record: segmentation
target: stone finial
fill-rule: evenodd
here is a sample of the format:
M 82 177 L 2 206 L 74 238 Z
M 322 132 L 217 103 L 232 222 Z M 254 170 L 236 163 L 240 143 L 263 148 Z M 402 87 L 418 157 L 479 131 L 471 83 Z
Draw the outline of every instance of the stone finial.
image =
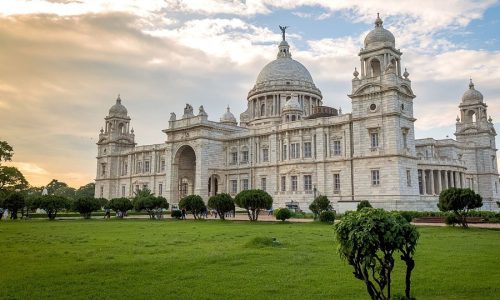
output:
M 207 116 L 207 114 L 204 109 L 203 105 L 202 104 L 199 108 L 199 114 L 197 115 L 202 116 Z
M 407 70 L 407 68 L 405 68 L 405 70 L 403 74 L 404 78 L 407 79 L 408 79 L 409 75 L 410 75 Z
M 377 17 L 375 21 L 375 26 L 378 27 L 382 27 L 383 22 L 379 15 L 379 13 L 377 13 Z
M 131 134 L 134 134 L 134 129 L 132 128 L 131 130 Z
M 169 121 L 176 121 L 176 114 L 173 112 L 170 113 L 170 117 Z
M 101 126 L 100 133 L 103 134 L 104 132 L 104 130 Z
M 185 109 L 184 107 L 184 111 L 183 118 L 187 118 L 192 117 L 194 116 L 193 112 L 193 108 L 190 104 L 186 104 Z
M 457 114 L 456 121 L 456 122 L 460 122 L 460 119 L 458 115 Z
M 472 78 L 470 78 L 469 89 L 474 89 L 474 84 L 472 80 Z
M 356 66 L 355 69 L 353 73 L 353 76 L 356 78 L 354 79 L 358 79 L 359 73 L 357 70 Z
M 493 120 L 491 116 L 489 116 L 488 121 L 490 123 L 492 123 Z

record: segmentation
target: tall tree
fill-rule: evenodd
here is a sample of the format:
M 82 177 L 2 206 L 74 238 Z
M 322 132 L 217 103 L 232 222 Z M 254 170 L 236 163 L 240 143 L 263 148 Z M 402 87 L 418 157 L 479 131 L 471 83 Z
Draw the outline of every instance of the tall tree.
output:
M 0 166 L 0 190 L 8 190 L 13 191 L 17 189 L 22 190 L 28 188 L 28 183 L 24 176 L 17 168 L 13 167 L 4 166 Z
M 50 195 L 54 194 L 55 191 L 63 187 L 68 187 L 68 185 L 66 183 L 58 181 L 57 179 L 52 179 L 47 185 L 46 187 L 49 195 Z
M 0 165 L 2 161 L 10 161 L 13 155 L 13 148 L 5 141 L 0 141 Z
M 95 183 L 89 183 L 85 185 L 80 187 L 76 190 L 75 198 L 94 197 L 95 193 Z

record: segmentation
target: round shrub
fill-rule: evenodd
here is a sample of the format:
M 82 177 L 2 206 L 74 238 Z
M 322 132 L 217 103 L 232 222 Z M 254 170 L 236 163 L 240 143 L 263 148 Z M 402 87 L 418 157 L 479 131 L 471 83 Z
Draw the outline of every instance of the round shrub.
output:
M 321 222 L 333 224 L 335 220 L 335 212 L 331 211 L 322 211 L 320 215 L 320 220 Z
M 287 208 L 281 208 L 277 210 L 275 214 L 276 220 L 279 220 L 284 221 L 292 217 L 292 212 Z
M 368 200 L 363 200 L 359 202 L 357 206 L 357 211 L 359 211 L 363 208 L 372 208 L 372 206 Z

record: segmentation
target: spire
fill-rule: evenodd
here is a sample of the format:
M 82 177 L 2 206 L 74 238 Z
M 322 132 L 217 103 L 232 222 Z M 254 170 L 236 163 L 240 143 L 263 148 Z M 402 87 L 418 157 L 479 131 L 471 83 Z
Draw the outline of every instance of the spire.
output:
M 379 13 L 377 13 L 377 17 L 375 21 L 375 26 L 378 27 L 382 27 L 383 22 L 379 15 Z
M 291 54 L 289 50 L 289 45 L 286 40 L 285 37 L 285 32 L 288 27 L 289 26 L 282 26 L 280 25 L 279 27 L 282 32 L 282 40 L 279 45 L 279 51 L 277 55 L 277 58 L 291 58 Z
M 121 100 L 120 95 L 119 93 L 118 96 L 116 100 L 117 105 L 118 104 L 121 104 Z

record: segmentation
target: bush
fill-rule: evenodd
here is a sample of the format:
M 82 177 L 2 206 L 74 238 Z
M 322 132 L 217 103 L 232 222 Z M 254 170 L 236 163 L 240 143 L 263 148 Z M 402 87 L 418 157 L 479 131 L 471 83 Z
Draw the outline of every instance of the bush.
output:
M 326 196 L 317 196 L 309 206 L 309 209 L 313 212 L 314 216 L 315 221 L 323 211 L 332 210 L 332 207 L 329 200 Z
M 292 213 L 291 212 L 288 208 L 279 208 L 275 213 L 276 220 L 279 220 L 284 221 L 290 218 L 291 218 Z
M 246 209 L 248 216 L 250 221 L 257 221 L 261 210 L 270 209 L 272 208 L 273 199 L 268 193 L 262 190 L 253 189 L 251 190 L 245 190 L 236 195 L 234 200 L 237 205 L 242 208 Z
M 359 202 L 357 206 L 357 211 L 359 211 L 364 208 L 372 208 L 372 206 L 368 200 L 363 200 Z
M 62 196 L 52 195 L 45 195 L 35 199 L 33 205 L 45 211 L 50 221 L 56 219 L 57 213 L 61 210 L 68 209 L 72 206 L 70 200 Z
M 445 219 L 445 224 L 455 226 L 455 225 L 460 223 L 458 219 L 457 219 L 455 215 L 448 215 Z
M 413 221 L 414 215 L 412 212 L 408 211 L 399 211 L 398 213 L 409 222 Z
M 89 198 L 85 197 L 87 198 L 81 198 L 74 201 L 73 206 L 73 210 L 80 213 L 85 219 L 90 219 L 91 217 L 91 213 L 95 211 L 97 211 L 101 209 L 101 204 L 99 200 L 95 198 Z
M 208 207 L 212 209 L 215 209 L 221 220 L 225 220 L 225 214 L 234 210 L 235 206 L 234 201 L 230 195 L 225 193 L 221 193 L 214 196 L 210 197 L 208 203 Z
M 333 224 L 335 220 L 335 212 L 331 211 L 323 211 L 322 213 L 321 211 L 320 218 L 319 216 L 320 221 L 326 223 Z
M 481 196 L 477 194 L 472 190 L 468 188 L 464 189 L 460 188 L 450 188 L 445 190 L 440 193 L 439 198 L 438 208 L 442 211 L 448 211 L 453 212 L 456 218 L 462 226 L 462 227 L 467 228 L 468 226 L 467 221 L 467 217 L 470 210 L 481 207 L 483 205 Z
M 10 211 L 11 215 L 10 219 L 17 219 L 17 215 L 18 211 L 19 210 L 23 209 L 25 205 L 25 198 L 23 194 L 19 192 L 13 192 L 7 196 L 3 202 L 3 206 Z
M 202 212 L 206 210 L 206 207 L 204 202 L 200 196 L 198 195 L 190 195 L 181 199 L 179 203 L 179 208 L 184 209 L 189 212 L 193 214 L 194 219 L 199 219 Z
M 156 197 L 147 189 L 142 189 L 144 190 L 139 190 L 133 200 L 133 206 L 136 211 L 146 211 L 150 218 L 151 219 L 156 219 L 154 218 L 161 219 L 162 217 L 162 213 L 163 209 L 168 209 L 169 204 L 165 198 L 161 197 Z
M 110 209 L 118 213 L 118 218 L 123 218 L 123 217 L 129 210 L 133 209 L 133 205 L 131 201 L 127 198 L 114 198 L 110 200 L 108 205 Z
M 182 216 L 182 212 L 179 210 L 172 210 L 171 213 L 171 217 L 176 219 L 180 219 Z

